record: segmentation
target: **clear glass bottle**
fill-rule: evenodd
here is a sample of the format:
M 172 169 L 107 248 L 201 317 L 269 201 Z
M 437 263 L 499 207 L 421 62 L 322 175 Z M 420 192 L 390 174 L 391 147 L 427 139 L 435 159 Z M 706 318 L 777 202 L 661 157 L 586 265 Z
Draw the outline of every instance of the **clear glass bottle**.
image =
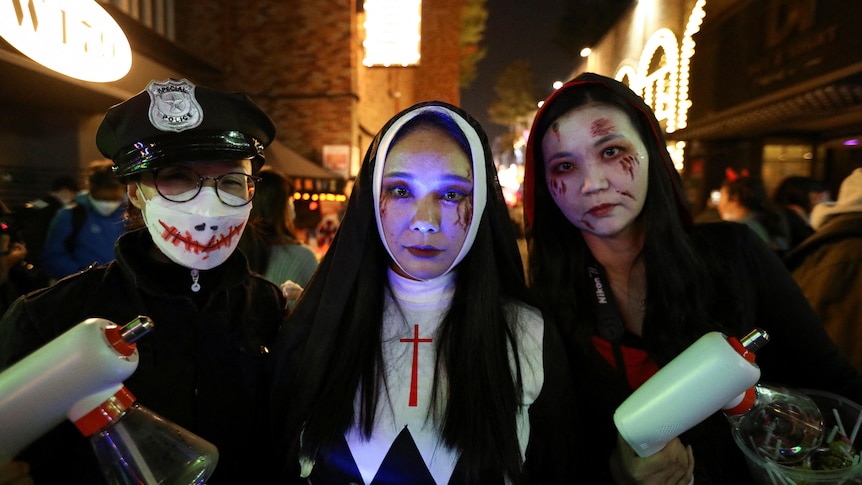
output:
M 824 422 L 821 410 L 811 398 L 800 391 L 785 387 L 757 384 L 755 388 L 754 404 L 746 411 L 740 414 L 728 414 L 728 418 L 736 433 L 753 451 L 775 463 L 790 464 L 799 462 L 820 447 L 824 438 Z
M 88 437 L 100 463 L 106 482 L 111 485 L 193 485 L 204 484 L 214 471 L 218 460 L 218 451 L 214 445 L 174 423 L 168 421 L 135 402 L 134 398 L 124 387 L 86 417 L 76 421 L 79 429 Z
M 749 389 L 733 407 L 726 407 L 724 411 L 736 435 L 746 443 L 752 450 L 776 463 L 787 464 L 799 462 L 819 447 L 823 441 L 824 431 L 823 417 L 819 407 L 809 396 L 800 391 L 791 388 L 760 383 Z M 744 358 L 754 362 L 754 354 L 770 340 L 767 333 L 759 329 L 755 329 L 739 341 L 731 343 Z

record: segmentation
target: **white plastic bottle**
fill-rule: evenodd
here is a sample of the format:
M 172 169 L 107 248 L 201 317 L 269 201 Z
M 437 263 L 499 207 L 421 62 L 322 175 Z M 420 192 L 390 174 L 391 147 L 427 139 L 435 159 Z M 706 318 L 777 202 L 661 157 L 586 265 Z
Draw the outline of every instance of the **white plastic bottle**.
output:
M 756 329 L 740 341 L 717 332 L 707 333 L 661 369 L 634 392 L 615 410 L 614 419 L 618 432 L 639 456 L 646 457 L 658 452 L 672 439 L 698 424 L 719 410 L 737 408 L 738 412 L 743 412 L 754 403 L 753 387 L 760 378 L 760 370 L 754 362 L 754 351 L 768 341 L 768 335 L 760 329 Z
M 78 401 L 92 395 L 103 393 L 109 389 L 114 390 L 137 369 L 138 355 L 134 342 L 153 327 L 149 318 L 141 316 L 121 327 L 108 320 L 97 318 L 90 318 L 78 324 L 7 369 L 0 376 L 0 422 L 4 431 L 0 434 L 0 464 L 9 461 L 21 450 L 67 418 L 67 412 Z

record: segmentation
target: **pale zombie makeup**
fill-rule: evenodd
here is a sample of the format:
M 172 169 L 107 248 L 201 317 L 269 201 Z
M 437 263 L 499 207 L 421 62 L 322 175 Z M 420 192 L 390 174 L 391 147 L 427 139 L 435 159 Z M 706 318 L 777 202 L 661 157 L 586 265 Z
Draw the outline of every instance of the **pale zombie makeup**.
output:
M 630 227 L 643 208 L 648 184 L 646 148 L 628 116 L 618 108 L 603 104 L 590 104 L 567 112 L 553 123 L 541 140 L 547 186 L 552 198 L 568 220 L 581 230 L 601 236 L 613 236 Z
M 396 263 L 396 272 L 413 279 L 428 280 L 446 273 L 453 265 L 464 246 L 473 216 L 473 173 L 471 161 L 460 146 L 451 136 L 440 129 L 423 127 L 415 130 L 398 141 L 387 154 L 380 185 L 379 216 L 384 241 Z

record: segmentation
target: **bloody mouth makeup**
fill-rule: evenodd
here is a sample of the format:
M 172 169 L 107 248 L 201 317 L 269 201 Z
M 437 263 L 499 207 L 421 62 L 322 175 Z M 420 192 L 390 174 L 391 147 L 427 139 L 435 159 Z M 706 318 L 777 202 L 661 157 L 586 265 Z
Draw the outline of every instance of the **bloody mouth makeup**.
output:
M 182 231 L 176 227 L 159 220 L 163 228 L 162 238 L 177 247 L 182 247 L 185 251 L 197 254 L 203 253 L 205 255 L 203 259 L 206 259 L 206 254 L 215 251 L 232 247 L 234 242 L 234 238 L 240 238 L 245 224 L 237 226 L 231 226 L 226 234 L 214 234 L 205 242 L 198 241 L 193 234 L 188 230 Z

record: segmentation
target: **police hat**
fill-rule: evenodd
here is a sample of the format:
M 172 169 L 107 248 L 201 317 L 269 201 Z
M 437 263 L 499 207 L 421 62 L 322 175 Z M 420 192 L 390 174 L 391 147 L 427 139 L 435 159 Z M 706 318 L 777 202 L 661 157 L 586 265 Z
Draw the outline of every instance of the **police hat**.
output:
M 162 82 L 151 81 L 145 90 L 108 110 L 97 132 L 96 141 L 99 151 L 114 162 L 116 175 L 122 178 L 173 163 L 196 161 L 215 161 L 251 159 L 256 171 L 264 162 L 264 149 L 274 138 L 275 128 L 271 119 L 244 94 L 224 92 L 192 84 L 187 80 L 170 79 Z

